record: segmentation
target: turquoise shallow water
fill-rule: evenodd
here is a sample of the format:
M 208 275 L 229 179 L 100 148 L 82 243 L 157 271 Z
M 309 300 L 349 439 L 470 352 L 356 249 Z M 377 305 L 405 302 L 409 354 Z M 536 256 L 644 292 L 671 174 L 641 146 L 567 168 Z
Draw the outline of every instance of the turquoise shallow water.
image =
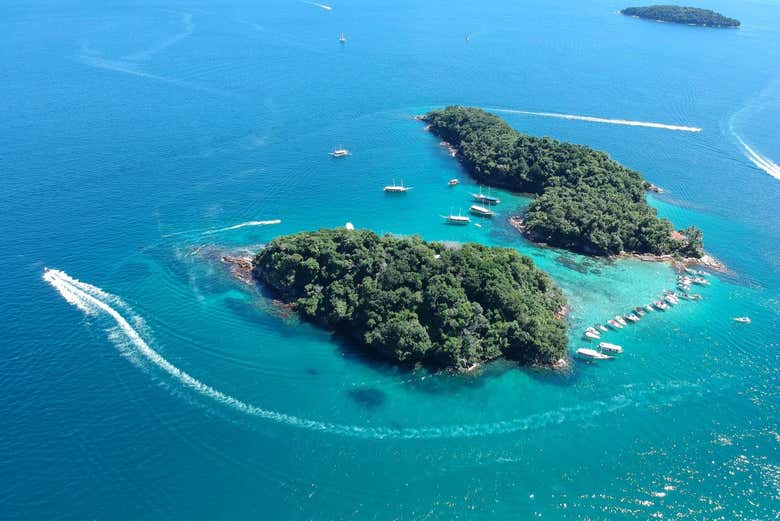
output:
M 474 5 L 403 1 L 392 4 L 342 1 L 329 10 L 305 2 L 153 3 L 108 7 L 100 3 L 42 3 L 2 6 L 0 60 L 6 73 L 0 98 L 0 200 L 4 231 L 0 310 L 3 337 L 0 454 L 0 517 L 11 519 L 495 519 L 540 517 L 558 519 L 771 519 L 780 499 L 778 340 L 780 300 L 779 181 L 770 175 L 779 159 L 780 3 L 718 1 L 710 6 L 744 21 L 738 31 L 715 31 L 638 21 L 616 15 L 619 2 L 563 2 L 550 7 L 497 1 Z M 277 311 L 267 299 L 233 281 L 208 256 L 213 250 L 258 246 L 279 234 L 346 223 L 382 232 L 514 247 L 529 255 L 563 287 L 572 304 L 570 349 L 583 345 L 581 328 L 648 301 L 674 284 L 675 274 L 665 265 L 628 261 L 608 263 L 526 244 L 504 219 L 528 200 L 502 192 L 501 216 L 478 227 L 446 227 L 438 215 L 467 207 L 473 184 L 412 115 L 449 103 L 701 127 L 700 133 L 502 113 L 519 130 L 601 148 L 667 190 L 650 202 L 680 227 L 693 223 L 703 228 L 707 249 L 731 268 L 700 291 L 705 299 L 648 315 L 638 324 L 606 337 L 627 349 L 618 361 L 596 365 L 577 363 L 569 376 L 552 375 L 497 362 L 471 378 L 408 372 L 360 355 L 353 347 Z M 394 179 L 415 187 L 401 198 L 385 195 L 380 189 Z M 340 143 L 353 155 L 336 161 L 326 153 Z M 246 222 L 278 220 L 282 223 L 226 229 Z M 747 327 L 730 320 L 739 314 L 754 318 Z M 42 280 L 46 265 L 65 273 Z M 342 30 L 349 40 L 342 48 L 335 39 Z

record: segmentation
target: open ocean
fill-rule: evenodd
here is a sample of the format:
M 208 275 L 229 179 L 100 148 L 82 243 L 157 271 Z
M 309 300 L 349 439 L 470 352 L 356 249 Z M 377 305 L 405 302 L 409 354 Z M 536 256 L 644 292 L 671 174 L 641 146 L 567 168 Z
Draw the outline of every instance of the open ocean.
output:
M 453 519 L 775 519 L 780 511 L 780 1 L 713 1 L 703 5 L 743 21 L 739 30 L 718 30 L 649 22 L 618 15 L 622 1 L 357 1 L 160 1 L 115 2 L 69 1 L 5 2 L 0 8 L 0 216 L 0 332 L 0 518 L 32 520 Z M 601 148 L 667 191 L 649 200 L 679 228 L 695 224 L 703 229 L 706 249 L 730 268 L 699 291 L 705 299 L 647 315 L 639 324 L 603 336 L 626 349 L 619 359 L 596 365 L 577 362 L 566 377 L 495 362 L 473 377 L 400 370 L 275 309 L 268 299 L 230 279 L 213 252 L 258 246 L 281 234 L 351 223 L 378 232 L 515 247 L 559 282 L 572 304 L 570 350 L 583 346 L 582 329 L 652 300 L 676 282 L 669 266 L 628 260 L 611 263 L 529 245 L 505 220 L 529 200 L 501 191 L 500 217 L 479 227 L 446 227 L 439 215 L 466 208 L 475 185 L 412 115 L 454 103 L 491 108 L 521 131 Z M 399 198 L 381 192 L 394 179 L 415 188 Z M 337 161 L 327 155 L 338 144 L 353 154 Z M 748 326 L 731 320 L 741 314 L 754 319 Z

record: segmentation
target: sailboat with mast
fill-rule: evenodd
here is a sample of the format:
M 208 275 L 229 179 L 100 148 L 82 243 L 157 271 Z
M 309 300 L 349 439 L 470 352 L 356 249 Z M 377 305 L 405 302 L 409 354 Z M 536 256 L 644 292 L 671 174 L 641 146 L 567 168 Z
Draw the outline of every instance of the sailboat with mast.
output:
M 388 193 L 404 193 L 412 189 L 412 187 L 408 187 L 403 184 L 403 178 L 400 185 L 395 185 L 395 179 L 393 179 L 393 185 L 388 185 L 384 187 L 384 191 Z
M 477 201 L 484 204 L 491 205 L 496 205 L 500 203 L 500 199 L 497 198 L 490 195 L 484 195 L 482 192 L 482 188 L 480 185 L 480 189 L 479 193 L 471 193 L 472 197 Z
M 461 225 L 465 225 L 470 223 L 470 217 L 461 215 L 460 209 L 456 216 L 451 209 L 450 214 L 446 216 L 442 216 L 445 220 L 447 224 Z

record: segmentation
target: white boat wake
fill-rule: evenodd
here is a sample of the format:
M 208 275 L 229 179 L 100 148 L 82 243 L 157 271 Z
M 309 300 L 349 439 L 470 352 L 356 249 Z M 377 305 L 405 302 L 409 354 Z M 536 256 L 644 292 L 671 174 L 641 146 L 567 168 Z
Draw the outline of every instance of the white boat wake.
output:
M 326 422 L 299 417 L 270 410 L 250 404 L 216 389 L 177 367 L 152 348 L 142 334 L 130 322 L 140 326 L 145 322 L 120 298 L 97 287 L 73 278 L 63 271 L 46 268 L 42 278 L 58 291 L 65 300 L 89 316 L 107 318 L 113 323 L 108 332 L 108 338 L 119 348 L 121 352 L 140 364 L 151 365 L 193 392 L 243 414 L 299 428 L 344 436 L 377 439 L 421 439 L 470 437 L 509 433 L 537 429 L 570 421 L 580 422 L 630 406 L 644 405 L 638 398 L 658 396 L 658 402 L 666 404 L 682 399 L 682 395 L 672 396 L 670 392 L 688 388 L 695 390 L 699 386 L 681 382 L 669 382 L 636 392 L 629 388 L 629 394 L 637 396 L 618 395 L 605 401 L 589 402 L 510 420 L 491 423 L 434 427 L 389 428 L 381 427 L 365 427 Z
M 539 112 L 509 109 L 491 108 L 486 108 L 485 110 L 502 113 L 507 113 L 545 117 L 609 124 L 644 127 L 689 132 L 701 132 L 703 128 L 689 126 L 675 125 L 661 123 L 618 119 L 613 119 L 590 116 L 545 112 Z
M 303 2 L 305 3 L 325 10 L 330 11 L 334 8 L 333 7 L 325 4 L 313 2 Z
M 276 219 L 275 220 L 257 221 L 250 221 L 244 222 L 239 224 L 217 229 L 209 230 L 201 233 L 204 235 L 209 234 L 213 234 L 222 232 L 235 230 L 247 227 L 251 227 L 271 225 L 280 224 L 282 220 Z
M 776 179 L 780 179 L 780 166 L 767 157 L 762 155 L 747 144 L 741 137 L 736 134 L 734 134 L 739 143 L 743 148 L 746 157 L 757 167 Z
M 123 59 L 134 61 L 145 60 L 162 51 L 174 45 L 180 41 L 192 35 L 195 27 L 192 20 L 193 18 L 192 14 L 186 13 L 181 15 L 182 30 L 174 35 L 147 49 L 128 55 Z

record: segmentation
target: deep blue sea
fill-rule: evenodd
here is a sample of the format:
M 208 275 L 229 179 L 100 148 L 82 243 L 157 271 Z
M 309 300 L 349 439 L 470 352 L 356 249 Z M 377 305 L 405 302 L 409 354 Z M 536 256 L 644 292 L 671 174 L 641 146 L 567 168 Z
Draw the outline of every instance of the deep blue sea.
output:
M 643 21 L 618 15 L 621 1 L 357 1 L 38 1 L 0 5 L 0 332 L 0 519 L 36 520 L 450 519 L 777 519 L 780 505 L 780 2 L 714 0 L 704 5 L 743 21 L 739 30 L 716 30 Z M 447 227 L 439 215 L 468 208 L 473 183 L 413 115 L 454 102 L 494 109 L 518 130 L 600 148 L 666 190 L 649 201 L 680 228 L 694 223 L 704 231 L 706 249 L 730 268 L 699 290 L 704 299 L 647 315 L 640 323 L 604 337 L 626 349 L 619 359 L 599 364 L 575 363 L 570 374 L 558 375 L 496 361 L 470 377 L 406 370 L 361 355 L 357 348 L 283 313 L 258 291 L 232 280 L 218 261 L 219 252 L 253 250 L 279 234 L 346 224 L 379 232 L 513 247 L 530 256 L 560 284 L 572 304 L 570 350 L 583 346 L 582 328 L 651 301 L 676 282 L 670 266 L 627 260 L 610 263 L 528 244 L 505 220 L 529 199 L 500 191 L 499 216 L 481 226 Z M 393 198 L 381 190 L 394 179 L 415 189 Z M 340 144 L 353 155 L 335 160 L 327 153 Z M 731 320 L 750 315 L 752 325 Z

